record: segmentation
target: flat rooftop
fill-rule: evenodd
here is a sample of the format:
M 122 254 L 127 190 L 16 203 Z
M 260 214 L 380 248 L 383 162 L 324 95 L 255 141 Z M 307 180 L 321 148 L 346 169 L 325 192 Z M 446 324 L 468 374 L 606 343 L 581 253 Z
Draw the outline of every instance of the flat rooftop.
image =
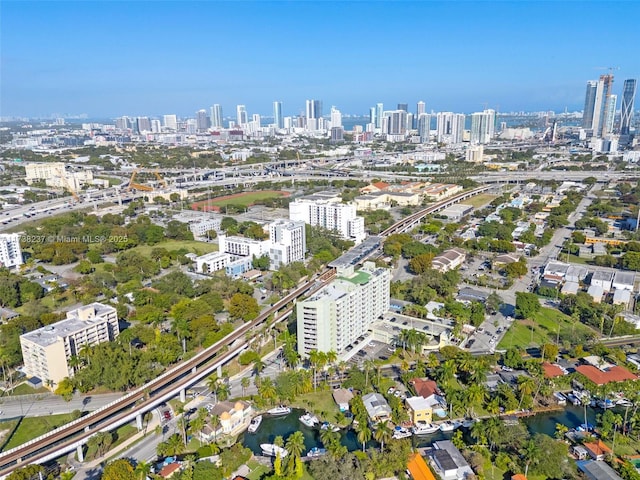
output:
M 93 303 L 83 307 L 67 312 L 68 318 L 50 325 L 45 326 L 31 332 L 21 335 L 21 337 L 41 346 L 45 347 L 57 342 L 61 339 L 83 330 L 92 325 L 102 320 L 102 316 L 111 312 L 115 312 L 115 308 L 98 303 Z M 78 313 L 88 308 L 92 308 L 95 315 L 86 320 L 79 318 Z

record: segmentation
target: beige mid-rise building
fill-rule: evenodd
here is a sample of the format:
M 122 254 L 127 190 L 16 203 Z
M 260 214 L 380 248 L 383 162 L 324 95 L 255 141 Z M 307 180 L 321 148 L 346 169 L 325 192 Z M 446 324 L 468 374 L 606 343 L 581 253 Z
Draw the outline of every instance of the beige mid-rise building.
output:
M 62 379 L 73 376 L 73 370 L 69 365 L 69 359 L 73 356 L 78 356 L 80 351 L 86 346 L 92 346 L 113 340 L 120 334 L 116 309 L 111 306 L 98 303 L 93 303 L 68 312 L 67 318 L 53 324 L 38 329 L 20 336 L 21 345 L 24 363 L 24 373 L 30 377 L 36 377 L 42 380 L 43 385 L 55 388 Z

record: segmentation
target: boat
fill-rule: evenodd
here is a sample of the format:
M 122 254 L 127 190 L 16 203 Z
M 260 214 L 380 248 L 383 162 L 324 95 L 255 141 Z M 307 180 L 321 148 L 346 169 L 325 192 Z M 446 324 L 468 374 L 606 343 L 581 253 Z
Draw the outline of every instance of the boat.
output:
M 411 431 L 411 430 L 408 429 L 400 426 L 396 426 L 394 431 L 393 434 L 393 438 L 396 439 L 400 439 L 407 438 L 413 435 Z
M 279 405 L 281 406 L 275 407 L 267 411 L 267 413 L 274 416 L 285 415 L 291 413 L 291 408 L 288 407 L 283 405 Z
M 412 429 L 414 435 L 420 435 L 431 434 L 439 431 L 439 426 L 424 422 L 418 421 Z
M 596 405 L 600 408 L 604 409 L 608 409 L 612 408 L 617 404 L 610 399 L 605 399 L 601 400 L 598 400 Z
M 262 421 L 262 417 L 263 416 L 259 415 L 252 419 L 248 427 L 248 432 L 251 433 L 255 433 L 258 429 L 260 426 Z
M 449 432 L 453 431 L 456 427 L 451 421 L 447 421 L 440 424 L 439 429 L 443 432 Z
M 629 400 L 625 398 L 622 398 L 616 402 L 616 405 L 626 407 L 631 407 L 635 404 Z
M 321 426 L 321 430 L 329 430 L 333 432 L 337 432 L 340 431 L 340 427 L 339 427 L 328 422 L 323 422 Z
M 580 399 L 579 399 L 572 393 L 568 393 L 566 396 L 567 400 L 571 402 L 574 405 L 580 405 L 581 403 Z
M 328 452 L 325 448 L 313 447 L 308 451 L 306 456 L 311 458 L 315 457 L 319 457 L 324 455 Z
M 319 422 L 318 418 L 315 416 L 307 412 L 299 418 L 300 422 L 301 422 L 306 426 L 310 428 L 312 428 L 316 426 Z
M 565 395 L 560 392 L 554 392 L 553 395 L 559 405 L 566 405 L 567 399 Z
M 260 445 L 262 451 L 264 455 L 268 456 L 272 456 L 274 457 L 278 455 L 282 458 L 288 455 L 287 450 L 274 444 L 269 444 L 265 443 Z

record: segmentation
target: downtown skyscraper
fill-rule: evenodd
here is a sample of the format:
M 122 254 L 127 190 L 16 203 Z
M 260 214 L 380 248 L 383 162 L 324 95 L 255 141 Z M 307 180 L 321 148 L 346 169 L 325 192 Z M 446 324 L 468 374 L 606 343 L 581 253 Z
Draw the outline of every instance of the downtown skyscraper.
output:
M 306 100 L 306 128 L 310 130 L 319 130 L 322 116 L 322 112 L 323 108 L 321 100 Z
M 601 138 L 612 132 L 613 126 L 613 119 L 612 110 L 615 114 L 615 108 L 616 96 L 612 95 L 613 75 L 610 74 L 606 75 L 601 75 L 598 81 L 591 81 L 587 82 L 587 88 L 585 96 L 585 103 L 583 117 L 583 128 L 591 130 L 594 137 Z
M 237 125 L 240 126 L 244 125 L 248 123 L 248 116 L 245 105 L 237 105 L 236 107 L 237 121 Z
M 453 144 L 459 144 L 463 142 L 463 138 L 465 125 L 465 114 L 456 114 L 452 112 L 439 112 L 436 116 L 436 123 L 437 133 L 436 138 L 438 143 Z
M 496 114 L 495 110 L 488 109 L 481 112 L 473 113 L 471 117 L 471 129 L 470 140 L 471 144 L 486 144 L 490 143 L 494 135 Z
M 211 108 L 211 127 L 216 128 L 223 128 L 223 118 L 222 109 L 220 104 L 214 104 Z
M 284 120 L 282 110 L 282 102 L 277 101 L 273 101 L 273 110 L 274 124 L 276 128 L 280 129 L 284 128 Z
M 624 83 L 621 108 L 620 129 L 620 135 L 629 135 L 634 113 L 634 107 L 637 85 L 637 79 L 626 79 Z

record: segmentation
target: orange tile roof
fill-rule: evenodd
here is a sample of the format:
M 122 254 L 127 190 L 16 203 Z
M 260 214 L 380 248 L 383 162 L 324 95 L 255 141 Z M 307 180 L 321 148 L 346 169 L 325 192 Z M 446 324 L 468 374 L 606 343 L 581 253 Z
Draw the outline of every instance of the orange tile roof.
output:
M 544 376 L 547 378 L 552 378 L 562 376 L 564 375 L 564 372 L 556 365 L 554 365 L 548 362 L 543 362 L 542 367 L 544 371 Z
M 380 190 L 383 190 L 389 187 L 389 184 L 381 181 L 382 182 L 378 182 L 371 184 Z
M 637 380 L 638 378 L 625 368 L 620 366 L 613 366 L 606 371 L 602 371 L 595 367 L 590 365 L 580 365 L 575 369 L 597 385 L 603 385 L 612 382 L 619 382 L 629 380 Z
M 160 470 L 159 475 L 164 478 L 167 478 L 173 475 L 176 471 L 180 469 L 181 465 L 182 464 L 176 463 L 172 463 L 165 466 Z
M 435 477 L 427 465 L 422 456 L 418 453 L 414 453 L 410 458 L 407 467 L 411 475 L 414 480 L 436 480 Z
M 429 379 L 425 379 L 416 378 L 410 381 L 413 385 L 417 395 L 426 398 L 438 392 L 438 387 L 436 382 Z
M 605 455 L 611 452 L 610 448 L 600 440 L 596 442 L 583 444 L 583 446 L 597 456 L 601 455 Z
M 527 477 L 523 474 L 516 474 L 511 477 L 511 480 L 527 480 Z

